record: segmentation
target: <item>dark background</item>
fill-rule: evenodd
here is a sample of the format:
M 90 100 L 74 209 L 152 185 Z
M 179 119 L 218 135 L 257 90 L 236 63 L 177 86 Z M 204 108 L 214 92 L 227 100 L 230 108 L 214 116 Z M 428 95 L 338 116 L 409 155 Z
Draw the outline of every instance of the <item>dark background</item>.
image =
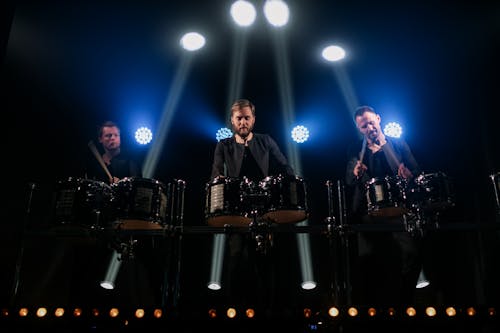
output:
M 500 45 L 500 6 L 493 2 L 471 1 L 289 1 L 291 19 L 284 31 L 291 83 L 291 96 L 296 122 L 306 124 L 312 132 L 309 141 L 296 147 L 301 157 L 302 175 L 309 187 L 311 225 L 322 225 L 329 212 L 325 181 L 344 179 L 347 145 L 358 137 L 334 71 L 335 65 L 345 69 L 359 104 L 370 104 L 382 115 L 383 123 L 396 120 L 403 125 L 404 134 L 423 170 L 430 172 L 443 171 L 453 180 L 457 206 L 443 216 L 441 223 L 450 227 L 428 237 L 428 275 L 437 282 L 425 301 L 448 303 L 498 303 L 498 254 L 498 219 L 490 176 L 500 172 L 497 110 Z M 2 295 L 1 304 L 11 303 L 12 285 L 26 217 L 29 184 L 36 184 L 33 200 L 36 213 L 29 221 L 28 230 L 45 219 L 50 208 L 50 195 L 56 180 L 81 176 L 84 157 L 88 154 L 87 141 L 96 139 L 97 125 L 110 118 L 121 125 L 123 147 L 143 160 L 149 148 L 133 145 L 133 132 L 140 124 L 155 129 L 185 52 L 178 47 L 181 34 L 195 29 L 206 36 L 208 44 L 194 55 L 153 178 L 166 182 L 179 178 L 187 182 L 184 225 L 204 226 L 204 187 L 209 178 L 217 128 L 226 126 L 227 100 L 235 28 L 228 14 L 231 1 L 166 1 L 162 2 L 66 1 L 10 1 L 3 4 L 2 47 L 2 112 L 7 130 L 3 145 L 4 184 L 3 189 Z M 262 1 L 255 1 L 258 19 L 248 31 L 242 98 L 253 100 L 257 110 L 256 132 L 270 133 L 285 152 L 291 126 L 282 122 L 280 93 L 271 30 L 262 14 Z M 289 274 L 282 285 L 296 302 L 322 303 L 329 293 L 332 260 L 326 235 L 311 235 L 313 266 L 320 287 L 305 296 L 299 288 L 300 272 L 294 235 L 282 236 L 287 247 L 275 250 Z M 51 238 L 27 237 L 20 300 L 36 303 L 31 290 L 45 290 L 37 299 L 41 302 L 64 302 L 66 289 L 54 286 L 54 282 L 34 282 L 37 276 L 45 274 L 58 251 Z M 182 297 L 196 306 L 218 297 L 207 293 L 205 285 L 209 275 L 211 234 L 187 234 L 183 239 Z M 326 63 L 320 56 L 322 48 L 331 43 L 343 45 L 348 57 L 339 64 Z M 455 224 L 466 225 L 461 229 L 452 229 Z

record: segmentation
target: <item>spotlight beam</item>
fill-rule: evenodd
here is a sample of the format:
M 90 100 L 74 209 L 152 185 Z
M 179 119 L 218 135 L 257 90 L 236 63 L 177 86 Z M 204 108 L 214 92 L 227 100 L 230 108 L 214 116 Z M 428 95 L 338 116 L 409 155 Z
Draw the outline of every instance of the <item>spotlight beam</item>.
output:
M 214 237 L 213 247 L 212 254 L 212 261 L 211 266 L 210 279 L 208 285 L 208 289 L 216 290 L 220 289 L 222 285 L 221 282 L 223 264 L 225 245 L 226 238 L 226 234 L 215 234 Z
M 343 66 L 336 64 L 333 69 L 338 84 L 341 90 L 345 102 L 348 109 L 351 114 L 351 118 L 355 127 L 356 125 L 354 119 L 354 112 L 355 108 L 359 105 L 357 97 L 348 74 Z M 358 136 L 362 137 L 358 130 Z
M 290 128 L 295 121 L 295 116 L 294 105 L 292 95 L 292 88 L 289 61 L 288 62 L 287 46 L 283 31 L 275 31 L 273 41 L 276 67 L 278 72 L 278 80 L 283 119 L 286 128 Z M 315 284 L 313 275 L 309 236 L 308 234 L 298 233 L 296 236 L 300 259 L 302 278 L 302 282 L 310 282 Z M 290 163 L 298 175 L 302 174 L 302 168 L 300 156 L 296 146 L 287 139 L 287 152 Z M 308 225 L 308 220 L 299 223 L 299 225 L 305 226 Z
M 171 89 L 163 108 L 162 116 L 156 131 L 157 139 L 153 141 L 151 148 L 149 150 L 143 165 L 143 174 L 145 178 L 152 178 L 155 173 L 159 158 L 162 153 L 164 142 L 168 134 L 172 120 L 174 115 L 191 65 L 193 54 L 187 54 L 183 59 L 177 71 L 172 84 Z
M 227 97 L 228 95 L 226 110 L 226 118 L 225 120 L 228 127 L 231 128 L 230 120 L 231 112 L 230 108 L 232 104 L 236 99 L 241 98 L 241 94 L 243 82 L 247 51 L 247 36 L 244 31 L 237 31 L 234 40 L 232 52 L 232 56 L 230 76 Z M 226 238 L 219 235 L 214 235 L 213 240 L 213 248 L 211 268 L 211 274 L 209 284 L 215 281 L 218 281 L 220 287 L 221 273 L 223 258 L 223 254 Z M 224 165 L 224 173 L 226 173 L 226 165 Z
M 232 53 L 232 58 L 230 76 L 226 106 L 227 114 L 226 119 L 227 125 L 230 125 L 229 119 L 231 114 L 230 107 L 235 100 L 241 97 L 241 93 L 243 84 L 244 74 L 244 69 L 246 61 L 247 47 L 247 36 L 244 31 L 237 31 L 237 34 L 234 38 L 233 48 Z

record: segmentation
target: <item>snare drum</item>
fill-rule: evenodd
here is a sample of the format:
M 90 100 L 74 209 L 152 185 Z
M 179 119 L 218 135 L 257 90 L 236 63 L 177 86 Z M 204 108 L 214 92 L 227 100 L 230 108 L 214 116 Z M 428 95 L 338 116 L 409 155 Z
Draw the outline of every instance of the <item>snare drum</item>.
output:
M 206 185 L 206 202 L 205 215 L 208 225 L 220 227 L 225 225 L 242 226 L 248 226 L 252 220 L 249 213 L 246 208 L 243 199 L 244 193 L 249 184 L 239 178 L 227 177 L 218 177 Z
M 261 181 L 260 186 L 268 194 L 268 203 L 262 218 L 275 223 L 295 223 L 303 221 L 307 218 L 306 186 L 304 181 L 301 177 L 295 176 L 270 176 Z
M 412 204 L 412 205 L 423 208 L 425 210 L 436 210 L 436 211 L 448 209 L 454 205 L 454 198 L 452 184 L 450 180 L 444 172 L 437 172 L 433 173 L 422 174 L 416 177 L 413 182 L 411 187 L 408 192 L 408 196 Z
M 378 177 L 373 178 L 366 182 L 365 187 L 368 206 L 368 214 L 374 216 L 394 217 L 403 215 L 407 211 L 405 203 L 406 199 L 406 192 L 405 194 L 406 184 L 405 180 L 399 177 L 393 177 L 387 176 L 382 178 Z
M 57 225 L 67 225 L 82 226 L 86 228 L 95 228 L 103 225 L 111 220 L 112 210 L 113 192 L 110 186 L 103 182 L 87 179 L 70 177 L 64 180 L 60 180 L 56 182 L 54 197 L 54 220 Z
M 123 179 L 112 185 L 114 191 L 116 216 L 117 219 L 114 224 L 114 228 L 127 229 L 141 229 L 145 230 L 156 229 L 161 229 L 166 225 L 167 199 L 167 192 L 165 184 L 158 180 L 138 177 L 129 177 Z

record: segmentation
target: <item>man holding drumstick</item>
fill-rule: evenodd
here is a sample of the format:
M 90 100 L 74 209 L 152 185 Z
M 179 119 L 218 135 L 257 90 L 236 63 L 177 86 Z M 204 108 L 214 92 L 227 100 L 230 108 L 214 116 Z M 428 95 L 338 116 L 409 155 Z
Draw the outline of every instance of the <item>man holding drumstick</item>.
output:
M 351 223 L 404 225 L 404 202 L 395 202 L 393 207 L 389 204 L 384 208 L 382 204 L 369 206 L 370 193 L 367 189 L 369 184 L 375 180 L 382 181 L 375 189 L 375 200 L 382 202 L 397 200 L 397 195 L 385 197 L 387 189 L 384 182 L 390 178 L 393 191 L 399 188 L 396 184 L 407 182 L 419 174 L 419 167 L 408 145 L 404 140 L 386 137 L 380 128 L 381 118 L 371 106 L 360 106 L 355 111 L 354 118 L 357 128 L 363 137 L 362 142 L 357 142 L 350 147 L 346 172 L 347 191 L 352 195 L 352 201 L 349 202 Z M 420 269 L 420 252 L 418 240 L 407 231 L 389 232 L 358 232 L 358 259 L 353 291 L 358 302 L 369 305 L 407 305 L 412 303 Z

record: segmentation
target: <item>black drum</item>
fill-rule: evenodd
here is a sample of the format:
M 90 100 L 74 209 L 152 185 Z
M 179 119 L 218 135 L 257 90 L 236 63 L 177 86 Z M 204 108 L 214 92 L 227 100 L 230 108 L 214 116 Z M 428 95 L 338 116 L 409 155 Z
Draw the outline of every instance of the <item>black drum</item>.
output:
M 408 191 L 408 196 L 409 200 L 414 207 L 419 207 L 425 210 L 432 211 L 438 211 L 447 209 L 454 206 L 454 193 L 451 181 L 444 172 L 437 172 L 435 173 L 427 173 L 417 176 L 414 180 Z
M 123 179 L 112 185 L 115 198 L 116 221 L 112 224 L 115 228 L 126 229 L 138 229 L 147 230 L 164 228 L 167 223 L 167 187 L 160 181 L 153 179 L 134 177 L 129 177 Z
M 53 214 L 55 224 L 59 226 L 63 225 L 80 226 L 87 228 L 93 228 L 102 227 L 111 220 L 113 210 L 112 206 L 113 196 L 113 192 L 111 186 L 103 182 L 87 179 L 71 177 L 66 179 L 57 181 L 54 193 L 54 210 Z
M 260 182 L 260 186 L 267 195 L 268 201 L 262 218 L 271 222 L 278 223 L 295 223 L 300 222 L 306 219 L 308 215 L 307 208 L 307 194 L 305 182 L 301 177 L 295 176 L 280 176 L 269 176 Z
M 238 178 L 226 177 L 218 177 L 206 185 L 206 202 L 205 215 L 208 225 L 218 227 L 227 225 L 240 226 L 248 226 L 252 220 L 244 202 L 243 198 L 246 194 L 251 186 L 250 182 Z
M 399 177 L 393 177 L 388 176 L 384 177 L 375 177 L 366 182 L 365 186 L 368 208 L 368 214 L 373 216 L 394 217 L 401 216 L 407 211 L 406 204 L 406 181 Z

